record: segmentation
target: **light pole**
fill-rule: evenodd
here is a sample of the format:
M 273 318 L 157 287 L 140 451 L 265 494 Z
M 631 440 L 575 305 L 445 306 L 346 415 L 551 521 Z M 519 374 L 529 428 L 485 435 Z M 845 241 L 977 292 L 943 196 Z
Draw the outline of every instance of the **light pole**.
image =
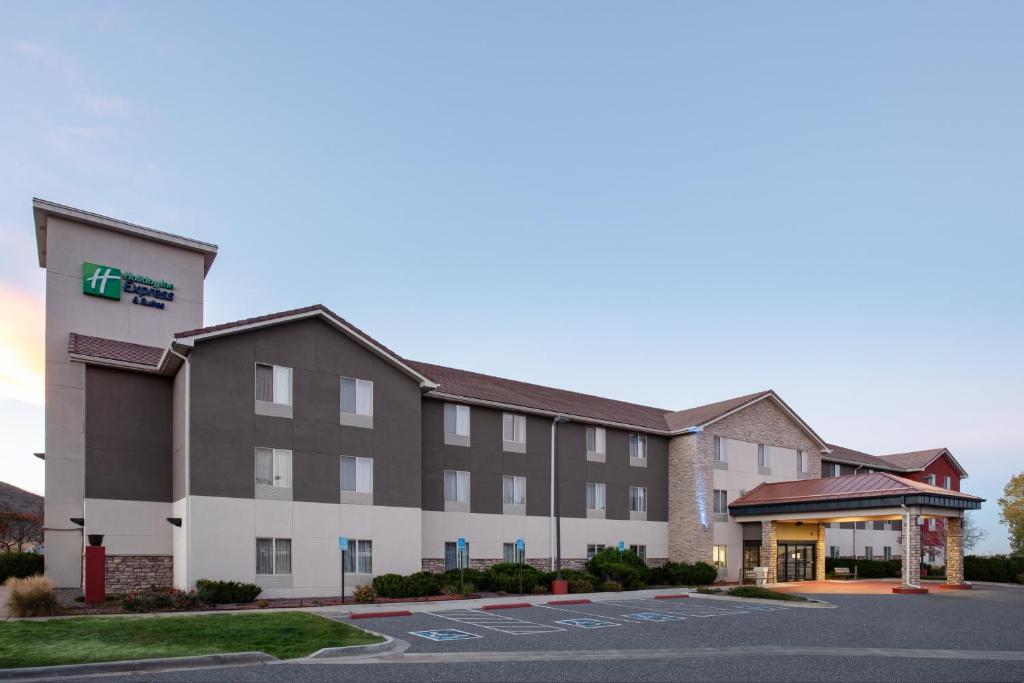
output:
M 558 454 L 559 450 L 559 424 L 570 422 L 569 418 L 562 416 L 558 416 L 553 420 L 554 428 L 553 450 L 554 470 L 554 510 L 556 526 L 556 580 L 562 580 L 561 545 L 560 502 L 560 492 L 559 471 L 560 467 Z

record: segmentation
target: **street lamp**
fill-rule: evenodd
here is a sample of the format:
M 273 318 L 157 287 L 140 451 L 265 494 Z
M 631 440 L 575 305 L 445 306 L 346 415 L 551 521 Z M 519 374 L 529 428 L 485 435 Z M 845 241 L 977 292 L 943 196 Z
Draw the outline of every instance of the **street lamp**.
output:
M 560 498 L 559 463 L 558 453 L 559 445 L 559 437 L 558 428 L 559 424 L 566 423 L 571 420 L 567 417 L 559 415 L 553 420 L 554 428 L 554 440 L 553 449 L 554 471 L 554 510 L 556 525 L 556 580 L 562 581 L 561 550 Z

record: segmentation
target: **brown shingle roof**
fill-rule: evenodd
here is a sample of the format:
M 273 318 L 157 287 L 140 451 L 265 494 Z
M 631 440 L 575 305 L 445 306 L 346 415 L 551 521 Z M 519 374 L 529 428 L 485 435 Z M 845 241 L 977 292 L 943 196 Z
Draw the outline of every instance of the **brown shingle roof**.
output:
M 861 475 L 767 483 L 763 483 L 746 494 L 729 503 L 729 508 L 759 505 L 774 505 L 831 500 L 841 500 L 910 494 L 929 494 L 980 501 L 978 497 L 903 478 L 887 472 L 877 472 Z
M 922 469 L 932 462 L 935 458 L 944 453 L 948 449 L 942 448 L 878 456 L 883 461 L 906 470 L 918 470 Z
M 76 355 L 128 363 L 157 367 L 164 351 L 162 348 L 85 335 L 72 333 L 69 336 L 69 353 Z
M 772 391 L 767 390 L 679 411 L 670 412 L 665 415 L 665 420 L 669 428 L 673 430 L 684 429 L 691 427 L 699 426 L 724 415 L 754 400 L 773 393 Z
M 667 426 L 665 420 L 666 410 L 570 391 L 463 370 L 416 361 L 406 360 L 407 364 L 440 386 L 433 392 L 511 405 L 659 430 L 665 430 Z
M 838 461 L 846 463 L 852 463 L 877 469 L 888 470 L 899 472 L 904 471 L 903 467 L 877 456 L 832 444 L 827 444 L 832 453 L 821 456 L 824 461 Z

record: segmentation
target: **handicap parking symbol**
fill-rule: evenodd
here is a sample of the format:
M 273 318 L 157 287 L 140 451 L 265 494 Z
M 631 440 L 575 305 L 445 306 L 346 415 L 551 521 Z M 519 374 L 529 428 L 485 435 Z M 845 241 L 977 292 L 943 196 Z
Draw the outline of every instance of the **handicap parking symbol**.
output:
M 575 618 L 577 619 L 572 619 L 557 621 L 555 623 L 589 629 L 619 626 L 620 624 L 589 618 Z
M 436 630 L 416 631 L 410 633 L 410 634 L 436 642 L 444 642 L 480 638 L 481 636 L 454 629 L 440 629 Z
M 623 616 L 629 618 L 653 622 L 661 622 L 673 620 L 683 620 L 683 617 L 655 612 L 644 612 Z

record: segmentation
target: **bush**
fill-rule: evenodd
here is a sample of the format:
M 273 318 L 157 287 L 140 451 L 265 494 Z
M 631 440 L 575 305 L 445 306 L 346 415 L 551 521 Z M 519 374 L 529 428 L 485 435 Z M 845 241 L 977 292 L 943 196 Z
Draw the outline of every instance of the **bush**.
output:
M 372 586 L 377 595 L 387 598 L 401 598 L 408 597 L 406 594 L 406 578 L 393 572 L 373 577 L 372 582 Z
M 12 616 L 20 617 L 50 616 L 60 613 L 60 603 L 53 582 L 49 579 L 40 575 L 26 577 L 9 577 L 4 584 L 8 590 L 7 607 Z
M 704 562 L 698 562 L 694 564 L 667 562 L 665 564 L 651 571 L 650 583 L 657 585 L 690 586 L 711 585 L 717 578 L 717 570 L 712 566 Z
M 548 594 L 548 587 L 542 584 L 537 584 L 529 591 L 533 594 L 538 595 Z
M 196 591 L 184 591 L 176 590 L 172 596 L 172 608 L 182 610 L 192 610 L 200 608 L 203 602 L 200 600 Z M 108 595 L 108 600 L 110 599 Z
M 806 601 L 807 599 L 803 597 L 774 591 L 763 587 L 751 586 L 738 586 L 728 590 L 728 595 L 735 597 L 769 599 L 785 601 Z
M 131 594 L 122 600 L 122 605 L 125 610 L 131 612 L 148 612 L 169 609 L 175 605 L 175 589 L 151 587 Z
M 474 569 L 467 568 L 463 570 L 456 569 L 447 571 L 439 577 L 440 584 L 446 584 L 454 586 L 457 590 L 463 580 L 467 585 L 472 583 L 475 587 L 479 587 L 480 590 L 488 590 L 490 585 L 488 575 L 484 572 Z
M 373 578 L 373 589 L 377 595 L 387 598 L 409 598 L 435 595 L 439 593 L 441 582 L 437 575 L 427 572 L 420 572 L 407 576 L 403 576 L 391 573 L 378 576 Z
M 610 592 L 618 592 L 623 590 L 623 586 L 619 582 L 612 580 L 607 580 L 602 585 L 602 590 Z
M 17 578 L 24 578 L 42 574 L 44 567 L 44 555 L 36 553 L 13 552 L 9 553 L 0 553 L 0 584 L 12 577 Z
M 587 563 L 587 568 L 590 573 L 603 581 L 614 581 L 620 583 L 626 590 L 633 590 L 643 587 L 647 582 L 650 576 L 650 570 L 641 558 L 632 551 L 626 550 L 620 552 L 615 548 L 607 548 L 595 554 Z
M 847 559 L 843 558 L 835 559 L 826 557 L 826 572 L 831 573 L 837 567 L 846 567 L 852 572 L 856 569 L 858 578 L 897 578 L 901 576 L 902 568 L 902 563 L 900 559 L 888 560 Z
M 496 591 L 503 591 L 511 593 L 520 593 L 520 564 L 503 563 L 492 566 L 486 573 L 486 582 L 485 589 Z M 545 574 L 529 565 L 522 565 L 522 592 L 531 592 L 536 585 L 545 583 Z
M 437 595 L 440 591 L 440 581 L 438 576 L 430 572 L 422 571 L 413 574 L 407 577 L 408 591 L 410 595 L 415 597 Z
M 371 603 L 375 601 L 376 595 L 374 589 L 371 585 L 364 585 L 356 588 L 353 592 L 353 598 L 358 603 Z
M 1024 583 L 1024 557 L 1016 557 L 1000 555 L 985 557 L 971 555 L 964 558 L 964 573 L 966 581 L 985 581 L 1003 583 Z
M 247 603 L 253 602 L 262 591 L 259 585 L 230 581 L 222 581 L 203 579 L 199 579 L 196 583 L 198 597 L 201 602 L 212 605 L 220 604 Z
M 593 583 L 586 579 L 581 578 L 568 581 L 569 593 L 590 593 L 594 591 Z

